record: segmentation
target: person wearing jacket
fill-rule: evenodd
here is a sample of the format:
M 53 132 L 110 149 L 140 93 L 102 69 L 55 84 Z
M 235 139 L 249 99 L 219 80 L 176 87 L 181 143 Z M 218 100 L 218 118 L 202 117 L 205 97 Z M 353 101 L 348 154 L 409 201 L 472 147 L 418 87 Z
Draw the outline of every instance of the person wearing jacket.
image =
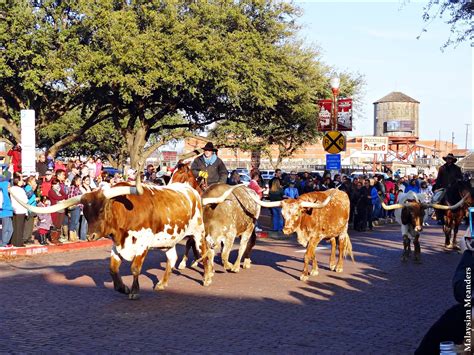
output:
M 24 207 L 14 198 L 11 198 L 14 215 L 13 213 L 13 227 L 12 244 L 16 247 L 21 247 L 25 245 L 23 240 L 24 234 L 25 220 L 28 210 Z M 14 173 L 12 186 L 10 189 L 10 193 L 20 200 L 26 204 L 28 203 L 28 198 L 24 189 L 24 181 L 19 173 Z
M 21 153 L 22 149 L 20 144 L 17 144 L 17 145 L 10 149 L 7 153 L 7 155 L 11 157 L 11 162 L 13 165 L 14 172 L 21 172 Z
M 23 239 L 23 244 L 34 244 L 34 241 L 32 239 L 33 230 L 35 213 L 28 211 L 25 217 L 25 221 Z M 27 178 L 25 187 L 24 188 L 26 195 L 28 199 L 28 205 L 35 206 L 37 205 L 36 193 L 37 186 L 37 182 L 35 176 L 31 176 Z
M 10 242 L 13 232 L 13 224 L 12 220 L 13 214 L 13 209 L 11 199 L 8 190 L 9 186 L 10 174 L 8 172 L 6 176 L 0 174 L 0 217 L 2 222 L 2 226 L 0 244 L 1 248 L 11 247 Z
M 205 177 L 206 181 L 205 187 L 215 183 L 226 183 L 228 174 L 227 168 L 221 159 L 216 154 L 217 150 L 214 146 L 212 142 L 208 142 L 203 148 L 204 152 L 203 155 L 195 159 L 194 160 L 191 166 L 192 172 L 196 179 L 200 177 Z

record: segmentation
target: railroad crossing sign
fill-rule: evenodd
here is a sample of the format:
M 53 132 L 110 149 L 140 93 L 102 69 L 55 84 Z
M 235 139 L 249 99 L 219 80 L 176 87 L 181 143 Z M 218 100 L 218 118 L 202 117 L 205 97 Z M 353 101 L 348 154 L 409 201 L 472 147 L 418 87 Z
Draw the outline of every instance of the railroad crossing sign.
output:
M 330 153 L 331 154 L 335 154 L 340 153 L 340 152 L 345 150 L 346 146 L 346 141 L 345 137 L 341 132 L 337 131 L 330 131 L 326 133 L 325 134 L 323 140 L 323 146 L 326 152 Z

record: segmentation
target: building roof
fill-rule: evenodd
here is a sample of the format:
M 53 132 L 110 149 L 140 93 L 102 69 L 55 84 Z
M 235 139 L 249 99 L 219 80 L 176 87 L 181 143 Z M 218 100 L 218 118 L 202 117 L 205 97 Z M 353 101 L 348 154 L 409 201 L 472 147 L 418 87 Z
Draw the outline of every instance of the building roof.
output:
M 405 102 L 420 103 L 420 102 L 400 92 L 391 92 L 391 93 L 376 101 L 374 104 L 388 102 Z

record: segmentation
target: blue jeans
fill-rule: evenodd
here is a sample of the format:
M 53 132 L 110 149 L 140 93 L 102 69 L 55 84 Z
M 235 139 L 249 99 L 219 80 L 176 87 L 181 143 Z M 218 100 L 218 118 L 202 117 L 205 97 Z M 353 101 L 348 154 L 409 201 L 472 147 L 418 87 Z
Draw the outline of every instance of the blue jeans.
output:
M 81 218 L 80 229 L 80 240 L 87 240 L 88 224 L 86 219 L 83 215 Z
M 6 246 L 10 241 L 13 234 L 13 226 L 12 217 L 3 217 L 2 220 L 1 246 Z
M 81 212 L 81 211 L 80 207 L 76 207 L 70 210 L 69 228 L 69 231 L 73 231 L 78 232 L 79 230 L 79 223 Z
M 375 203 L 373 207 L 372 216 L 372 221 L 376 220 L 380 218 L 381 218 L 381 216 L 382 208 L 381 203 Z
M 281 207 L 273 207 L 271 208 L 272 214 L 272 218 L 273 230 L 276 231 L 282 231 L 282 230 L 284 226 L 284 222 L 281 210 Z

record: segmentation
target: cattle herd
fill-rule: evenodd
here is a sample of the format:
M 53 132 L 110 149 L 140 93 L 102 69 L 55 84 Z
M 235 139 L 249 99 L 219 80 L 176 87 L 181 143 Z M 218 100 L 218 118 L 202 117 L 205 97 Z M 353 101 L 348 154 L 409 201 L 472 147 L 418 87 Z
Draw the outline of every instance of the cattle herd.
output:
M 188 254 L 192 248 L 194 255 L 194 265 L 201 263 L 204 269 L 203 286 L 210 286 L 214 272 L 214 258 L 216 247 L 222 246 L 222 260 L 224 268 L 233 272 L 239 272 L 243 258 L 243 268 L 251 268 L 250 252 L 256 241 L 255 226 L 262 207 L 281 207 L 285 223 L 283 231 L 287 235 L 296 232 L 298 242 L 306 248 L 303 270 L 300 279 L 305 282 L 310 276 L 318 275 L 318 267 L 315 252 L 320 240 L 327 240 L 331 242 L 330 269 L 339 272 L 343 272 L 343 259 L 349 254 L 353 261 L 352 246 L 348 232 L 349 212 L 349 199 L 346 193 L 337 189 L 307 193 L 298 198 L 274 202 L 261 201 L 254 191 L 242 185 L 214 184 L 203 192 L 194 178 L 188 165 L 183 164 L 176 170 L 168 186 L 158 186 L 151 184 L 142 184 L 138 176 L 136 184 L 121 183 L 105 190 L 98 190 L 74 197 L 49 207 L 34 207 L 20 202 L 25 208 L 38 213 L 52 213 L 71 206 L 81 204 L 89 226 L 89 230 L 92 240 L 110 236 L 113 241 L 110 262 L 110 270 L 115 290 L 128 295 L 131 300 L 139 299 L 139 276 L 145 258 L 150 247 L 164 250 L 167 258 L 166 268 L 162 279 L 154 289 L 161 290 L 167 286 L 171 272 L 177 262 L 176 245 L 187 238 L 185 254 L 178 267 L 182 269 L 187 266 Z M 396 209 L 396 219 L 401 224 L 404 250 L 402 257 L 405 261 L 410 252 L 410 244 L 413 239 L 416 261 L 420 260 L 419 234 L 422 230 L 423 212 L 427 207 L 454 210 L 464 203 L 464 198 L 455 206 L 422 203 L 415 193 L 407 193 L 399 199 L 399 204 L 389 206 L 383 205 L 384 209 Z M 119 270 L 122 260 L 130 261 L 133 280 L 131 289 L 123 283 Z M 237 258 L 233 265 L 229 261 L 229 254 L 236 237 L 240 237 L 240 244 Z M 340 253 L 336 264 L 336 247 Z

